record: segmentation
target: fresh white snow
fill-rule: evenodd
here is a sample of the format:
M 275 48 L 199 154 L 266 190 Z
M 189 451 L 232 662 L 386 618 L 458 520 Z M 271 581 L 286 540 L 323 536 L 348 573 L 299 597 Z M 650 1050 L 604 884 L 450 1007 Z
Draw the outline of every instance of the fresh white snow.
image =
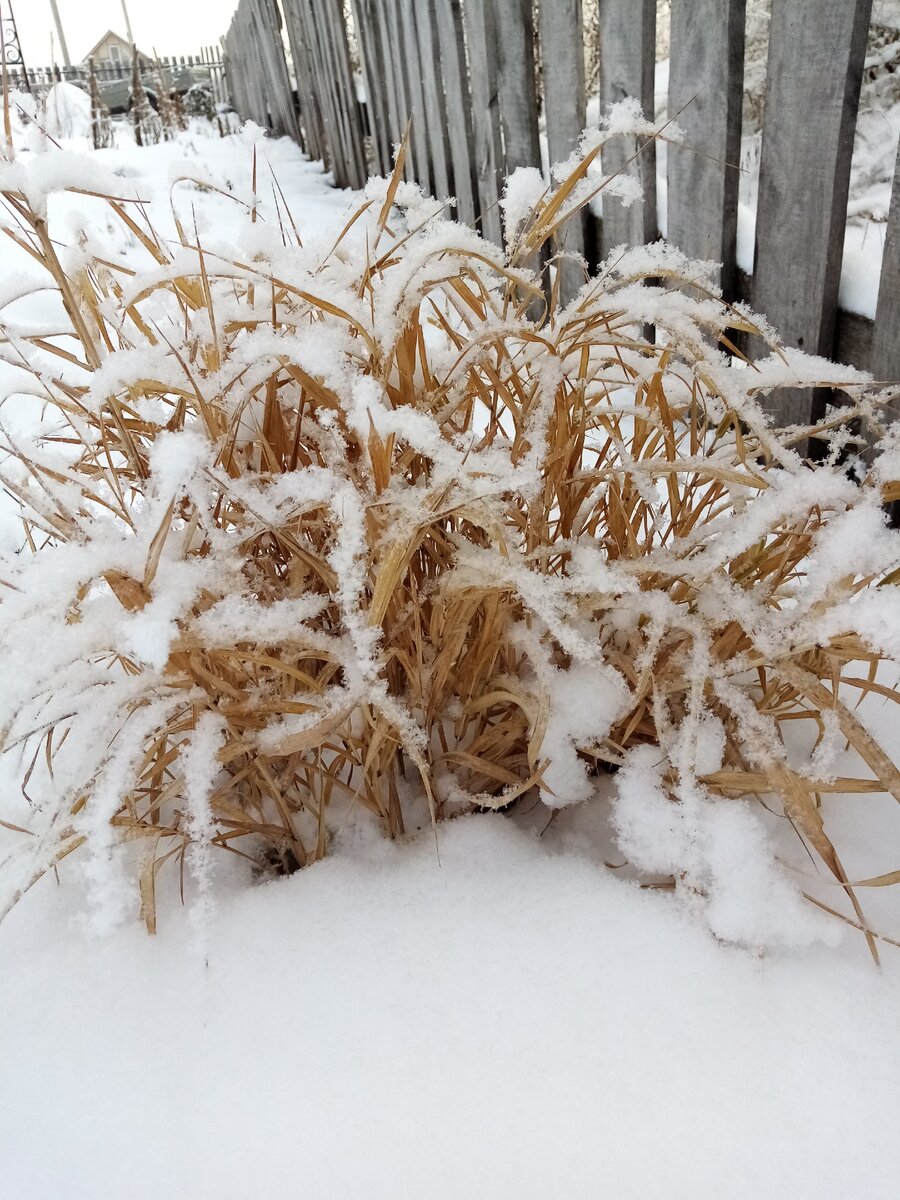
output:
M 886 979 L 866 963 L 849 963 L 825 948 L 762 959 L 716 944 L 662 893 L 639 891 L 569 845 L 518 832 L 504 817 L 472 817 L 445 825 L 439 831 L 440 863 L 430 833 L 401 847 L 350 832 L 332 858 L 291 878 L 248 889 L 245 880 L 221 879 L 211 914 L 198 929 L 170 899 L 161 933 L 152 941 L 135 925 L 94 941 L 70 923 L 78 892 L 47 882 L 9 918 L 0 937 L 0 1050 L 7 1100 L 0 1138 L 6 1194 L 17 1199 L 140 1200 L 161 1195 L 239 1200 L 270 1194 L 317 1198 L 566 1197 L 774 1197 L 890 1200 L 900 1171 L 897 1011 L 900 977 L 889 962 Z

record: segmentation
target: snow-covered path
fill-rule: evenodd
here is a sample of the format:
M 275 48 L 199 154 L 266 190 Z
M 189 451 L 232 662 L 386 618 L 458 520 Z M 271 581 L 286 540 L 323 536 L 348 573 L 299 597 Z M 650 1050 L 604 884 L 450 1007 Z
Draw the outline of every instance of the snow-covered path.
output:
M 84 905 L 76 856 L 39 884 L 0 928 L 0 1171 L 8 1200 L 193 1200 L 425 1198 L 752 1197 L 889 1200 L 900 1177 L 900 1031 L 900 951 L 886 946 L 881 975 L 866 961 L 864 941 L 849 929 L 840 945 L 760 958 L 717 944 L 666 892 L 642 890 L 602 866 L 606 848 L 579 814 L 562 816 L 542 838 L 504 817 L 471 817 L 439 828 L 439 859 L 429 830 L 407 845 L 390 845 L 366 825 L 345 831 L 328 860 L 290 879 L 253 886 L 246 864 L 218 855 L 212 916 L 203 924 L 179 904 L 176 867 L 160 875 L 160 933 L 150 940 L 138 922 L 98 940 L 78 920 Z M 250 197 L 251 141 L 192 138 L 152 149 L 106 152 L 106 166 L 138 174 L 158 228 L 171 230 L 170 187 L 188 164 L 197 178 Z M 260 145 L 260 163 L 270 162 L 306 244 L 333 242 L 351 203 L 287 142 Z M 207 188 L 177 184 L 178 210 L 225 239 L 235 202 Z M 75 228 L 96 202 L 79 196 L 56 214 Z M 278 220 L 270 176 L 258 186 L 262 217 Z M 107 253 L 138 252 L 123 242 Z

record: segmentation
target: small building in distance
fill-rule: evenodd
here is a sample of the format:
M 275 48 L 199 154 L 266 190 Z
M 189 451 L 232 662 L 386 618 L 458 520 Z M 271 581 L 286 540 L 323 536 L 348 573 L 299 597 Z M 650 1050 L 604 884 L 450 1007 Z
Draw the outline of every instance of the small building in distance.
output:
M 132 59 L 132 48 L 128 40 L 109 29 L 88 53 L 83 61 L 86 67 L 92 58 L 97 68 L 113 68 L 130 66 Z M 138 56 L 142 69 L 149 68 L 151 64 L 151 59 L 138 50 Z

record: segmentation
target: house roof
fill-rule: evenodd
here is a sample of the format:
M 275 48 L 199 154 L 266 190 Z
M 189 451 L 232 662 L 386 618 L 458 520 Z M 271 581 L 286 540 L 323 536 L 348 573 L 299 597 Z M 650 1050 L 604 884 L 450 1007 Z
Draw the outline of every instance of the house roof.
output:
M 131 45 L 127 39 L 113 30 L 109 29 L 104 34 L 95 44 L 84 57 L 83 61 L 86 63 L 90 58 L 94 57 L 106 41 L 111 38 L 130 50 Z M 146 55 L 139 51 L 137 51 L 139 58 L 146 59 Z

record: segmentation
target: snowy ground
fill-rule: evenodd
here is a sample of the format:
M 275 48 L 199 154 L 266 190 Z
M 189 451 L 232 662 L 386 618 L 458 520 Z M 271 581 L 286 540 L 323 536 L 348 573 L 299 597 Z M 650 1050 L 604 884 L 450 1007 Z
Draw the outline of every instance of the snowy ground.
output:
M 151 941 L 136 923 L 97 940 L 79 919 L 85 905 L 75 860 L 38 885 L 0 928 L 0 1074 L 6 1103 L 0 1129 L 3 1194 L 13 1200 L 138 1200 L 153 1196 L 236 1200 L 270 1194 L 316 1198 L 611 1197 L 894 1197 L 900 1168 L 899 1037 L 900 951 L 885 945 L 880 975 L 867 960 L 863 939 L 848 929 L 838 944 L 759 956 L 718 944 L 666 891 L 644 890 L 603 865 L 611 856 L 600 806 L 558 816 L 473 817 L 443 825 L 436 842 L 428 830 L 404 846 L 385 843 L 366 825 L 345 830 L 328 860 L 291 879 L 255 885 L 241 863 L 219 855 L 209 920 L 198 921 L 190 892 L 181 909 L 175 870 L 161 876 L 160 934 Z M 139 185 L 162 233 L 172 230 L 171 181 L 187 173 L 248 199 L 252 139 L 207 137 L 196 131 L 179 142 L 142 151 L 129 146 L 95 156 Z M 321 172 L 286 141 L 260 146 L 260 162 L 271 163 L 305 242 L 328 244 L 343 223 L 351 196 L 330 190 Z M 236 203 L 197 184 L 179 182 L 173 190 L 178 211 L 223 236 Z M 116 232 L 96 226 L 94 200 L 56 200 L 56 219 L 109 241 L 109 254 L 137 254 Z M 852 878 L 872 869 L 872 847 L 855 847 L 848 809 L 834 801 L 834 828 Z M 876 927 L 896 935 L 896 899 L 884 888 L 865 902 Z M 880 870 L 896 869 L 895 805 L 889 800 Z M 276 220 L 269 176 L 261 173 L 266 216 Z M 23 266 L 6 247 L 0 259 L 7 278 Z M 16 320 L 49 319 L 23 306 Z M 844 928 L 822 917 L 829 935 Z
M 0 937 L 0 1051 L 7 1102 L 1 1137 L 6 1194 L 13 1200 L 135 1200 L 166 1195 L 198 1200 L 276 1195 L 326 1198 L 613 1197 L 894 1197 L 899 1168 L 896 1013 L 900 987 L 825 950 L 780 960 L 759 960 L 713 943 L 662 893 L 640 892 L 582 856 L 524 835 L 503 817 L 475 817 L 441 828 L 439 867 L 429 835 L 410 846 L 356 842 L 299 876 L 253 888 L 223 881 L 212 924 L 198 932 L 173 903 L 160 935 L 151 942 L 137 926 L 91 942 L 70 925 L 73 891 L 44 886 L 12 915 Z

